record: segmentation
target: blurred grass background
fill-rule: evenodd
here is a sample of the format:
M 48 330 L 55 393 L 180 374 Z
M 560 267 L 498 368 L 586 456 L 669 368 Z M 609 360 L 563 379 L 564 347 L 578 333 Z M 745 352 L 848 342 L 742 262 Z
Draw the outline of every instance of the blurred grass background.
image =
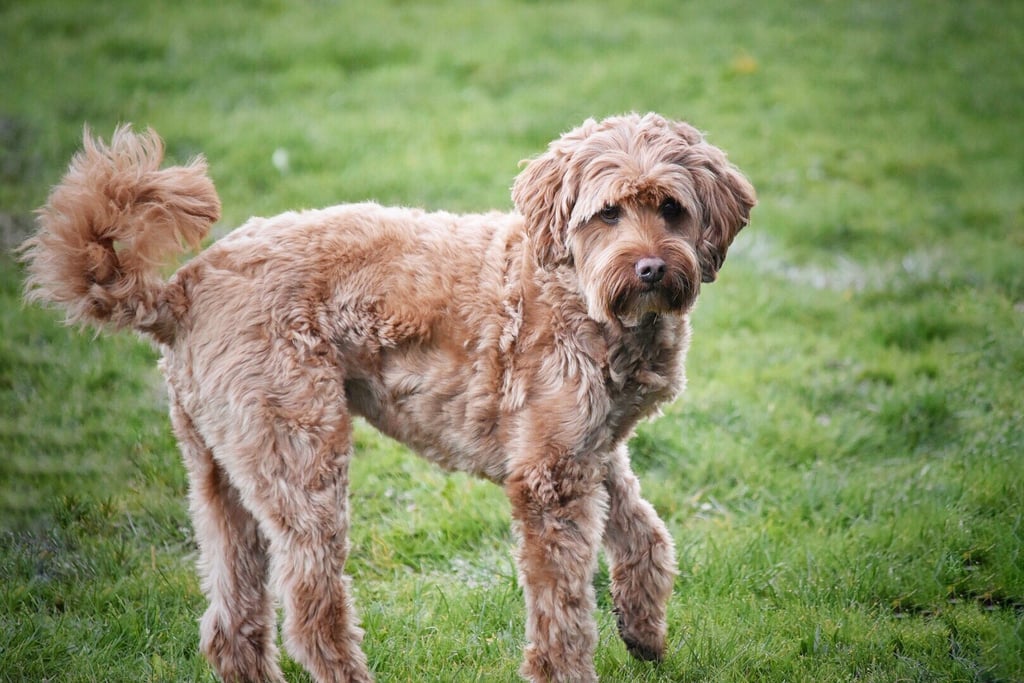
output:
M 225 207 L 219 235 L 251 216 L 363 199 L 454 210 L 506 208 L 518 163 L 588 116 L 652 110 L 696 124 L 750 176 L 761 196 L 750 227 L 740 235 L 718 283 L 706 288 L 696 314 L 688 393 L 633 440 L 634 465 L 677 541 L 681 573 L 670 609 L 670 653 L 658 667 L 631 661 L 615 634 L 602 566 L 599 671 L 608 681 L 1024 681 L 1024 407 L 1024 140 L 1024 3 L 988 1 L 740 2 L 380 2 L 0 0 L 0 237 L 6 250 L 19 242 L 80 141 L 84 123 L 106 138 L 120 121 L 155 127 L 165 138 L 171 162 L 205 153 Z M 204 607 L 193 568 L 195 550 L 185 508 L 186 482 L 170 432 L 154 350 L 129 336 L 99 337 L 65 330 L 54 313 L 20 305 L 21 267 L 4 254 L 0 269 L 0 681 L 209 681 L 213 677 L 197 651 L 197 621 Z M 380 681 L 515 681 L 524 626 L 505 503 L 498 488 L 465 477 L 445 475 L 367 429 L 360 429 L 353 483 L 353 576 L 371 663 Z M 289 662 L 291 681 L 306 676 Z

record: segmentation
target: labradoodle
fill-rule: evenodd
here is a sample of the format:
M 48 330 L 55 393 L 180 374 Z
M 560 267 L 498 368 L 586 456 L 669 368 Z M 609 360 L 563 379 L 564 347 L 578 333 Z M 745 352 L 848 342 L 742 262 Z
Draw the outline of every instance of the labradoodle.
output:
M 666 607 L 677 571 L 672 539 L 651 505 L 643 499 L 625 446 L 636 425 L 682 391 L 691 310 L 703 282 L 713 282 L 735 235 L 747 222 L 756 194 L 744 176 L 692 126 L 650 114 L 584 121 L 527 164 L 512 186 L 513 212 L 460 215 L 362 203 L 253 219 L 205 249 L 166 280 L 160 266 L 200 242 L 220 215 L 219 200 L 202 159 L 162 170 L 163 145 L 158 135 L 119 128 L 108 145 L 85 134 L 84 147 L 39 213 L 39 231 L 21 247 L 28 271 L 26 297 L 64 308 L 68 321 L 135 329 L 160 346 L 174 430 L 187 468 L 203 590 L 210 603 L 201 621 L 201 649 L 224 681 L 282 681 L 276 644 L 276 597 L 283 603 L 283 644 L 317 681 L 371 681 L 344 567 L 349 550 L 348 471 L 355 414 L 444 468 L 473 473 L 499 484 L 509 497 L 519 545 L 516 560 L 527 609 L 525 653 L 520 672 L 529 681 L 595 681 L 595 597 L 592 579 L 602 545 L 610 565 L 612 598 L 622 639 L 633 656 L 656 661 L 666 648 Z

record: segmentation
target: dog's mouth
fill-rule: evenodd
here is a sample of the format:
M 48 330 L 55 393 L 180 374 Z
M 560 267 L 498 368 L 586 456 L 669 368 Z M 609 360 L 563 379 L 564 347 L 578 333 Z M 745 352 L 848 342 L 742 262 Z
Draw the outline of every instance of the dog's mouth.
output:
M 701 280 L 700 268 L 695 254 L 683 244 L 671 243 L 654 248 L 641 246 L 637 248 L 623 249 L 603 259 L 597 259 L 583 271 L 590 286 L 588 306 L 592 316 L 599 320 L 616 321 L 626 327 L 634 327 L 649 316 L 684 315 L 693 305 L 699 292 Z
M 625 278 L 610 298 L 610 312 L 627 326 L 633 321 L 642 320 L 650 314 L 660 315 L 686 312 L 693 304 L 699 289 L 699 280 L 690 280 L 679 273 L 670 271 L 661 281 L 652 283 L 642 281 L 637 278 Z

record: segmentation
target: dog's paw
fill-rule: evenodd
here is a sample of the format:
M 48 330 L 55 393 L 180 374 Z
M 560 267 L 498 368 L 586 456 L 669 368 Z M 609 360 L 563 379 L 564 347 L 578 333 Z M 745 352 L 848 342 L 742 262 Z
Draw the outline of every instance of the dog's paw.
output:
M 630 655 L 636 659 L 644 661 L 661 661 L 664 655 L 665 643 L 664 633 L 654 630 L 647 639 L 642 639 L 638 634 L 636 629 L 628 626 L 620 610 L 615 610 L 617 621 L 618 632 Z

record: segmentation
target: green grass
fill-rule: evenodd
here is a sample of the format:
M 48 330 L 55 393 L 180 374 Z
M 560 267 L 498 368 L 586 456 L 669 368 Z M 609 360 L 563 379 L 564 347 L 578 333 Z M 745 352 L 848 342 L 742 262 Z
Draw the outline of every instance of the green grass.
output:
M 616 636 L 601 567 L 598 670 L 608 681 L 1024 681 L 1024 168 L 1024 4 L 1004 2 L 803 2 L 485 3 L 195 2 L 0 1 L 0 231 L 6 248 L 18 242 L 79 142 L 83 122 L 106 137 L 120 120 L 157 128 L 176 162 L 204 151 L 225 205 L 221 233 L 251 215 L 363 199 L 459 210 L 505 208 L 518 162 L 588 116 L 650 109 L 697 124 L 751 176 L 761 200 L 717 283 L 706 288 L 695 316 L 689 392 L 632 442 L 635 466 L 677 541 L 681 574 L 670 607 L 670 652 L 659 667 L 631 661 Z M 193 568 L 196 552 L 185 508 L 186 481 L 170 431 L 154 351 L 134 338 L 67 331 L 53 313 L 20 305 L 20 266 L 1 256 L 0 284 L 0 681 L 212 681 L 197 648 L 197 621 L 204 607 Z M 438 471 L 361 426 L 353 480 L 353 578 L 371 664 L 380 681 L 515 681 L 525 620 L 511 556 L 507 506 L 496 486 Z M 288 153 L 287 170 L 271 163 L 276 149 Z M 306 680 L 290 662 L 290 679 Z

